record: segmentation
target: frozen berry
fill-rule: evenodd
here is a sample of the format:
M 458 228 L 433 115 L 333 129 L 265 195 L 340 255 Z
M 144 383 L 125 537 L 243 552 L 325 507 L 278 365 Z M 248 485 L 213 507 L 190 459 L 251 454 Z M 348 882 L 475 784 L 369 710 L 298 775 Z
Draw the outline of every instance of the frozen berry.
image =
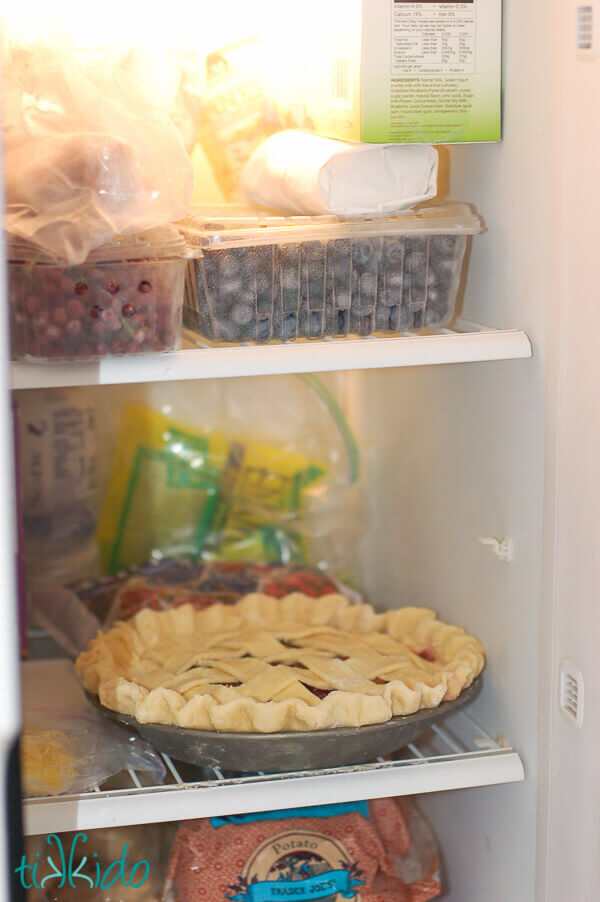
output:
M 141 293 L 148 293 L 152 290 L 152 286 L 150 282 L 146 280 L 144 280 L 139 283 L 138 290 Z
M 54 341 L 60 338 L 61 334 L 61 330 L 57 326 L 53 325 L 49 325 L 47 328 L 46 333 L 47 338 Z
M 108 347 L 105 343 L 99 342 L 95 345 L 94 351 L 96 355 L 101 356 L 105 356 L 108 352 Z
M 40 302 L 38 297 L 33 295 L 27 297 L 25 301 L 25 308 L 27 312 L 30 316 L 34 316 L 38 312 L 40 308 Z
M 146 338 L 146 334 L 147 334 L 145 329 L 138 329 L 135 333 L 133 337 L 135 342 L 139 344 L 142 344 Z
M 82 329 L 81 322 L 77 319 L 71 319 L 66 325 L 66 330 L 69 335 L 75 336 L 81 333 Z
M 85 314 L 85 307 L 82 302 L 75 298 L 68 301 L 67 304 L 67 313 L 70 319 L 78 319 L 82 318 Z
M 119 283 L 116 280 L 112 279 L 106 282 L 105 287 L 108 292 L 113 295 L 118 293 L 120 289 Z
M 99 319 L 104 309 L 99 305 L 93 305 L 90 309 L 89 313 L 91 317 L 95 319 Z
M 52 320 L 56 325 L 61 326 L 65 324 L 67 320 L 67 313 L 65 307 L 58 307 L 53 311 L 52 316 Z
M 111 307 L 106 309 L 102 310 L 100 317 L 105 324 L 110 325 L 116 318 L 115 312 Z
M 81 296 L 85 296 L 88 292 L 88 285 L 82 281 L 78 281 L 75 286 L 75 291 L 76 295 Z
M 132 317 L 135 313 L 135 306 L 131 303 L 127 303 L 123 305 L 122 310 L 123 316 L 128 317 L 126 318 Z
M 116 354 L 122 354 L 126 352 L 127 348 L 127 343 L 120 339 L 116 339 L 118 340 L 113 340 L 110 344 L 110 349 L 111 353 Z

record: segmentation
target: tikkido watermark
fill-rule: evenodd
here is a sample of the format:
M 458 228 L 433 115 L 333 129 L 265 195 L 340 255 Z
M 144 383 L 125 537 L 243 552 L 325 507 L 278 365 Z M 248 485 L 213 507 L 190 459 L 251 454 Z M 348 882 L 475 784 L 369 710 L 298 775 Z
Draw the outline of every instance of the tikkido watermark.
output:
M 94 852 L 91 858 L 83 854 L 83 848 L 77 849 L 78 844 L 87 843 L 87 834 L 78 832 L 73 838 L 69 848 L 65 848 L 59 835 L 50 833 L 45 840 L 51 848 L 55 858 L 48 854 L 44 859 L 39 851 L 35 853 L 31 862 L 24 853 L 15 871 L 24 889 L 42 889 L 53 880 L 59 881 L 53 888 L 60 889 L 66 886 L 73 888 L 85 885 L 95 889 L 108 889 L 120 880 L 123 887 L 141 888 L 148 878 L 151 864 L 145 860 L 139 860 L 128 869 L 127 861 L 128 843 L 124 844 L 121 856 L 104 869 L 98 859 L 98 853 Z M 87 864 L 87 873 L 82 873 Z

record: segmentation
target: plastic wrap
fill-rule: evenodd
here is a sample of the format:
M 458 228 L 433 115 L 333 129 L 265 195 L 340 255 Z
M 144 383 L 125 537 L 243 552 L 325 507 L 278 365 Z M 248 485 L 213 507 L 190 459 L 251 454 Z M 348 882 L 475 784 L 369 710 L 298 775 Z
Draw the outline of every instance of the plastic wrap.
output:
M 125 770 L 144 771 L 150 773 L 155 782 L 161 782 L 165 775 L 165 767 L 160 758 L 148 744 L 92 712 L 79 708 L 39 708 L 26 706 L 24 712 L 24 727 L 21 738 L 21 771 L 24 796 L 48 796 L 89 791 L 100 785 L 110 777 Z
M 181 136 L 166 111 L 151 102 L 144 87 L 144 70 L 134 50 L 119 57 L 104 53 L 78 55 L 67 47 L 36 46 L 10 48 L 4 63 L 4 150 L 6 178 L 6 228 L 10 233 L 33 243 L 63 263 L 81 264 L 91 251 L 118 235 L 137 233 L 177 219 L 186 213 L 193 194 L 193 170 Z

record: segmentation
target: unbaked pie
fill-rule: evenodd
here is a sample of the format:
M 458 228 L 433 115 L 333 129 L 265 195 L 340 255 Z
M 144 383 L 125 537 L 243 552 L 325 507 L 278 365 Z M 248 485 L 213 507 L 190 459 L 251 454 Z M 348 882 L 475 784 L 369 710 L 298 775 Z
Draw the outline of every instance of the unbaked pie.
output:
M 351 605 L 345 597 L 335 594 L 315 599 L 296 592 L 279 599 L 251 593 L 233 605 L 218 604 L 200 611 L 187 604 L 162 613 L 146 609 L 95 638 L 76 661 L 76 670 L 87 691 L 98 696 L 101 704 L 111 710 L 135 717 L 139 722 L 166 724 L 195 729 L 261 733 L 311 730 L 382 723 L 397 715 L 407 715 L 457 697 L 480 673 L 485 662 L 482 644 L 458 627 L 442 623 L 430 609 L 407 607 L 379 614 L 369 605 Z

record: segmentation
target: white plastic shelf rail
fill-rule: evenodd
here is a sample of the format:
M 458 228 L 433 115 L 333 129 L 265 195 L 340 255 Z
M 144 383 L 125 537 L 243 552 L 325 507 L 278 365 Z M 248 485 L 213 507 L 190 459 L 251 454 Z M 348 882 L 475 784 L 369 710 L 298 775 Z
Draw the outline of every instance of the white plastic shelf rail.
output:
M 444 720 L 443 725 L 431 727 L 422 738 L 402 751 L 400 759 L 323 771 L 311 771 L 280 775 L 260 775 L 226 776 L 217 768 L 206 768 L 204 779 L 186 783 L 177 766 L 168 756 L 163 756 L 167 769 L 167 781 L 162 785 L 142 786 L 142 776 L 128 771 L 128 788 L 90 792 L 79 795 L 26 799 L 24 803 L 25 834 L 46 834 L 77 829 L 81 830 L 255 812 L 337 802 L 423 793 L 521 781 L 524 777 L 523 765 L 518 755 L 510 746 L 497 744 L 466 712 L 457 712 Z
M 452 328 L 430 330 L 420 333 L 400 333 L 391 337 L 335 338 L 266 345 L 212 346 L 200 347 L 191 345 L 175 353 L 104 359 L 96 362 L 51 364 L 14 362 L 12 366 L 12 388 L 18 389 L 191 380 L 208 378 L 334 371 L 503 360 L 532 357 L 532 348 L 527 335 L 519 329 L 498 330 L 464 320 L 458 320 Z

